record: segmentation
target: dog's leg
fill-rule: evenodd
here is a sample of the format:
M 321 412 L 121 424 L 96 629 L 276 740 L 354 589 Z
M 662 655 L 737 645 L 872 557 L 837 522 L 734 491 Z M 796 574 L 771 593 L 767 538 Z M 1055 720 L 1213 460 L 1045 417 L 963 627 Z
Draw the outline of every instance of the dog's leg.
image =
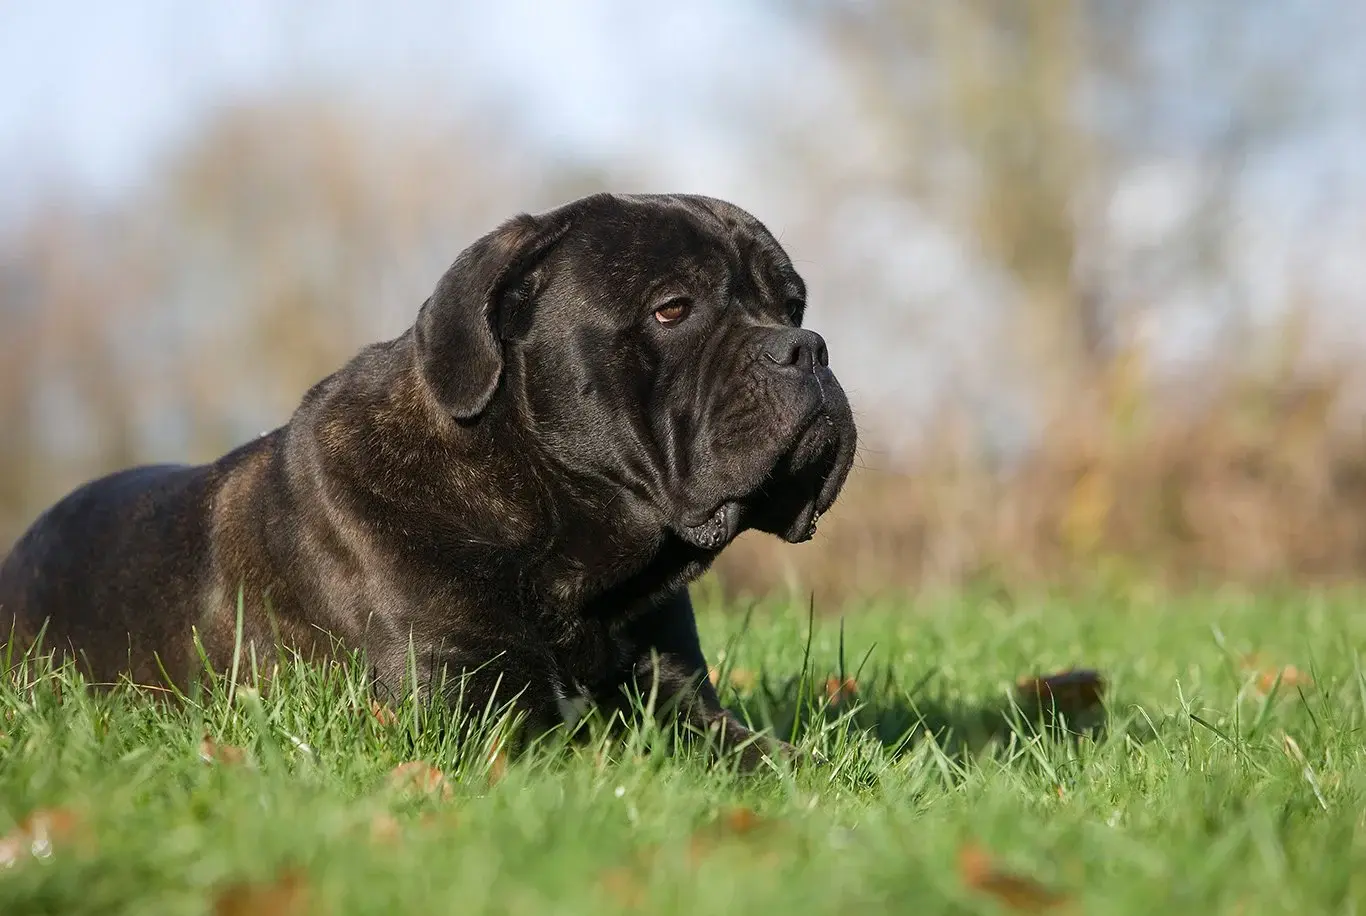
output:
M 563 701 L 554 681 L 554 663 L 525 643 L 466 634 L 458 640 L 459 649 L 396 652 L 387 653 L 374 669 L 375 693 L 396 698 L 415 688 L 418 696 L 442 703 L 455 714 L 457 727 L 464 731 L 495 723 L 507 713 L 521 714 L 520 738 L 530 739 L 561 723 Z
M 722 753 L 738 751 L 741 768 L 754 770 L 768 757 L 780 755 L 796 760 L 799 753 L 788 743 L 751 732 L 721 705 L 715 689 L 708 677 L 708 668 L 698 635 L 692 606 L 686 590 L 681 590 L 658 604 L 634 623 L 633 630 L 638 636 L 639 654 L 632 672 L 636 687 L 644 696 L 654 692 L 656 709 L 663 715 L 673 717 L 691 729 L 708 737 Z

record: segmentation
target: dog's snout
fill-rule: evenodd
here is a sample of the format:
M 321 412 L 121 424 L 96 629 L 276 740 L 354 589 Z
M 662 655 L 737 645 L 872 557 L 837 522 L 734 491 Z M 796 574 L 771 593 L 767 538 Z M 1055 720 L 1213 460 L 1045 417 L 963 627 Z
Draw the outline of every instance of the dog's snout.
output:
M 779 368 L 790 368 L 807 373 L 813 372 L 818 367 L 827 367 L 829 362 L 827 346 L 823 338 L 815 332 L 805 329 L 790 329 L 776 334 L 766 342 L 764 353 L 765 358 Z

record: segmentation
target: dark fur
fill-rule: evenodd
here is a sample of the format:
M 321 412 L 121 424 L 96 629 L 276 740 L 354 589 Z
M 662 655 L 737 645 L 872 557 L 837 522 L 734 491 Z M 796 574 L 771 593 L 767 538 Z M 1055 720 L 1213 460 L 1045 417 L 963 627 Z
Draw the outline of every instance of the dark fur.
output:
M 245 604 L 244 642 L 265 659 L 280 642 L 307 655 L 328 653 L 333 642 L 365 650 L 381 685 L 401 689 L 411 646 L 426 684 L 439 672 L 469 672 L 463 700 L 474 706 L 515 693 L 534 728 L 559 723 L 567 699 L 612 700 L 627 683 L 655 680 L 689 723 L 739 741 L 748 734 L 722 710 L 708 681 L 686 587 L 742 529 L 757 528 L 797 542 L 810 536 L 816 517 L 834 501 L 851 465 L 857 433 L 819 336 L 800 328 L 806 292 L 783 249 L 756 219 L 728 203 L 703 197 L 596 195 L 538 216 L 520 215 L 471 245 L 441 279 L 408 333 L 371 346 L 308 392 L 290 422 L 206 466 L 155 466 L 124 471 L 82 486 L 39 518 L 0 567 L 0 621 L 31 642 L 46 623 L 46 646 L 73 653 L 93 679 L 187 683 L 201 666 L 192 649 L 196 632 L 216 669 L 231 666 L 239 588 Z M 681 295 L 694 301 L 691 315 L 666 328 L 652 317 L 660 303 Z

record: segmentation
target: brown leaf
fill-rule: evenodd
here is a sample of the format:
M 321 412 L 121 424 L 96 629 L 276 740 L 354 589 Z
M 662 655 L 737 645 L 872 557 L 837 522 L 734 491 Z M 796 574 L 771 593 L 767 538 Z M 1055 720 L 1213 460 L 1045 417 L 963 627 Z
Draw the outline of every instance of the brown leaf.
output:
M 397 724 L 397 716 L 395 712 L 387 706 L 372 698 L 370 701 L 370 711 L 373 717 L 383 726 L 388 727 Z
M 1293 665 L 1279 666 L 1258 652 L 1242 656 L 1241 663 L 1243 669 L 1256 675 L 1255 686 L 1261 694 L 1269 694 L 1275 686 L 1278 676 L 1282 687 L 1291 689 L 1312 686 L 1313 681 L 1310 676 Z
M 425 830 L 449 830 L 458 828 L 461 824 L 461 817 L 458 811 L 446 808 L 439 811 L 428 811 L 419 818 L 418 825 Z
M 729 833 L 737 835 L 745 835 L 753 832 L 766 824 L 765 819 L 751 808 L 736 806 L 730 808 L 723 812 L 719 822 Z
M 45 859 L 52 855 L 56 845 L 66 843 L 78 837 L 85 827 L 82 818 L 71 810 L 62 808 L 44 808 L 31 812 L 0 840 L 0 868 L 11 868 L 28 858 Z
M 1069 719 L 1077 719 L 1096 712 L 1100 710 L 1106 684 L 1102 676 L 1096 671 L 1083 669 L 1067 671 L 1045 676 L 1037 676 L 1021 679 L 1016 685 L 1019 704 L 1024 709 L 1030 711 L 1054 712 Z
M 607 869 L 602 873 L 599 880 L 604 890 L 623 908 L 634 910 L 642 907 L 645 901 L 645 891 L 636 873 L 631 869 L 624 866 L 616 866 Z
M 372 819 L 370 827 L 370 837 L 373 842 L 384 845 L 394 845 L 402 838 L 402 828 L 398 820 L 386 812 L 381 812 Z
M 244 763 L 246 757 L 245 752 L 242 748 L 230 745 L 219 744 L 210 736 L 206 734 L 201 741 L 199 749 L 200 758 L 207 763 L 217 762 L 232 765 Z
M 262 883 L 234 882 L 221 888 L 215 896 L 213 911 L 216 916 L 299 916 L 311 912 L 311 891 L 306 875 L 300 870 L 291 868 L 283 871 L 272 881 Z
M 961 847 L 958 856 L 958 868 L 960 879 L 966 887 L 991 897 L 1008 909 L 1020 912 L 1043 912 L 1059 907 L 1068 902 L 1068 898 L 1048 888 L 1035 880 L 1000 869 L 985 850 L 973 843 Z
M 738 806 L 727 809 L 721 813 L 716 822 L 694 833 L 689 841 L 688 856 L 689 863 L 695 866 L 699 864 L 703 858 L 722 844 L 742 838 L 749 838 L 772 826 L 772 822 L 760 815 L 752 809 Z
M 502 738 L 496 738 L 491 746 L 487 759 L 487 778 L 490 785 L 498 784 L 506 775 L 508 764 L 508 754 Z
M 443 773 L 438 769 L 422 761 L 410 761 L 397 766 L 389 773 L 389 783 L 391 788 L 404 792 L 414 792 L 439 797 L 442 801 L 450 800 L 453 796 L 453 789 Z
M 741 668 L 731 668 L 728 673 L 728 682 L 730 686 L 739 691 L 751 691 L 757 683 L 757 677 L 753 671 Z M 709 678 L 714 686 L 719 686 L 720 669 L 714 667 L 709 669 Z
M 1276 686 L 1278 678 L 1282 689 L 1291 689 L 1312 686 L 1313 682 L 1309 675 L 1293 665 L 1288 665 L 1282 668 L 1265 670 L 1259 672 L 1256 683 L 1258 691 L 1263 694 L 1270 694 Z
M 858 693 L 858 686 L 854 678 L 840 678 L 831 676 L 826 680 L 825 689 L 828 702 L 833 707 L 839 706 L 843 703 L 856 697 Z

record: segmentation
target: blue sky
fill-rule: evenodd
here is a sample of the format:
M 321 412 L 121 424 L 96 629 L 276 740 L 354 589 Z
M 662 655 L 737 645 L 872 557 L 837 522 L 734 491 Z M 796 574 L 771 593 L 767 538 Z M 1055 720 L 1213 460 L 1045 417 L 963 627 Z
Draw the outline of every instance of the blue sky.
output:
M 509 104 L 550 149 L 571 154 L 627 150 L 658 131 L 685 127 L 706 135 L 706 110 L 717 85 L 780 59 L 794 38 L 760 12 L 720 0 L 652 7 L 613 0 L 568 4 L 515 0 L 498 4 L 415 2 L 398 5 L 241 0 L 213 5 L 168 0 L 121 0 L 117 3 L 55 1 L 0 5 L 0 159 L 8 174 L 70 182 L 98 193 L 118 192 L 146 172 L 152 157 L 215 105 L 235 97 L 269 93 L 278 86 L 309 86 L 355 98 L 376 97 L 439 113 L 472 105 Z M 25 182 L 11 185 L 7 193 L 22 195 Z

